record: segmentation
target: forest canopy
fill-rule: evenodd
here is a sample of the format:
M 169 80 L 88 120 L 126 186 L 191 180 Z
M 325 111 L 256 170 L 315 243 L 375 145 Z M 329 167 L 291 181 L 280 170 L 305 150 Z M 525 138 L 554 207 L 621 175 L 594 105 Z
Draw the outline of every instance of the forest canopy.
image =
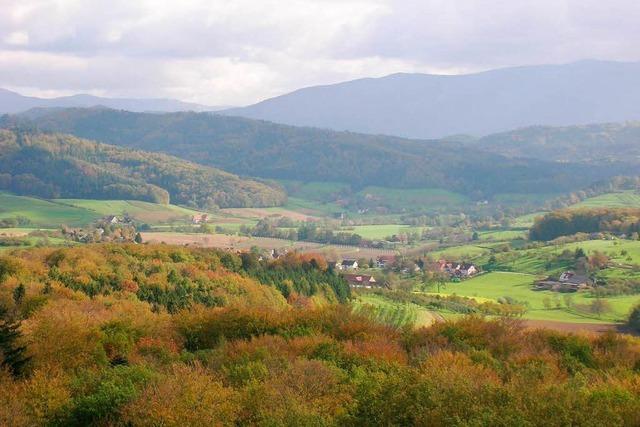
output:
M 534 224 L 530 230 L 530 238 L 534 240 L 549 241 L 561 236 L 572 235 L 578 233 L 585 233 L 608 232 L 616 234 L 625 234 L 629 235 L 640 232 L 640 209 L 634 208 L 595 208 L 591 209 L 566 209 L 552 212 L 536 219 Z
M 151 153 L 101 144 L 67 135 L 0 130 L 0 190 L 7 190 L 20 195 L 29 195 L 47 198 L 80 198 L 140 200 L 165 204 L 170 202 L 197 208 L 206 209 L 217 207 L 260 207 L 282 205 L 286 199 L 284 191 L 276 185 L 241 178 L 214 168 L 196 164 L 163 154 Z

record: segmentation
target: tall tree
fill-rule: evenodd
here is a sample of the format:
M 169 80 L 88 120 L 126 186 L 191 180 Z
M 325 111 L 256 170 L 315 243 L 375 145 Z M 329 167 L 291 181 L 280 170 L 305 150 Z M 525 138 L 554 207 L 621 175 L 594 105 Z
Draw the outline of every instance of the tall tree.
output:
M 24 374 L 26 366 L 30 359 L 26 354 L 26 347 L 19 344 L 18 342 L 21 336 L 19 329 L 20 323 L 10 318 L 8 311 L 5 307 L 0 306 L 0 365 L 8 369 L 14 377 L 19 377 Z

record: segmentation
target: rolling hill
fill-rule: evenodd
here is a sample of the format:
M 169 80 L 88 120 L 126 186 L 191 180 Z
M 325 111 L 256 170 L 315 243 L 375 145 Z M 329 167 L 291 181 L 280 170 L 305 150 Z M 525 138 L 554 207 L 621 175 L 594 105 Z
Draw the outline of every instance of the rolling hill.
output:
M 610 166 L 585 168 L 579 164 L 563 164 L 533 159 L 511 159 L 453 141 L 419 141 L 394 137 L 369 135 L 309 128 L 299 128 L 261 121 L 203 113 L 144 114 L 104 109 L 67 109 L 47 112 L 36 117 L 4 116 L 0 125 L 67 133 L 109 144 L 165 153 L 241 175 L 275 179 L 348 183 L 358 189 L 370 186 L 405 188 L 441 188 L 478 198 L 500 193 L 558 193 L 574 190 L 614 174 L 624 174 L 628 168 L 622 163 L 614 172 Z
M 170 200 L 176 203 L 199 208 L 272 206 L 284 204 L 286 198 L 284 192 L 278 187 L 255 181 L 242 179 L 237 176 L 209 167 L 200 165 L 162 154 L 138 151 L 92 142 L 68 135 L 0 130 L 0 190 L 8 190 L 19 195 L 31 195 L 47 198 L 85 198 L 139 200 L 167 204 Z
M 640 119 L 640 63 L 630 63 L 595 61 L 581 61 L 572 64 L 517 67 L 464 75 L 396 74 L 380 78 L 369 78 L 329 85 L 305 88 L 246 107 L 227 110 L 225 114 L 272 121 L 297 126 L 310 126 L 375 134 L 395 135 L 414 138 L 438 138 L 455 134 L 484 135 L 532 125 L 568 125 Z
M 88 107 L 102 106 L 110 108 L 132 111 L 162 112 L 185 111 L 214 111 L 221 108 L 163 98 L 151 99 L 119 98 L 107 98 L 84 94 L 53 98 L 43 98 L 24 96 L 15 92 L 0 88 L 0 114 L 10 114 L 22 112 L 34 108 L 55 108 Z
M 529 127 L 487 136 L 468 143 L 468 145 L 481 150 L 496 153 L 510 157 L 525 157 L 551 160 L 561 162 L 581 162 L 592 163 L 615 162 L 625 162 L 640 163 L 640 121 L 631 121 L 623 123 L 612 123 L 557 127 L 539 126 Z

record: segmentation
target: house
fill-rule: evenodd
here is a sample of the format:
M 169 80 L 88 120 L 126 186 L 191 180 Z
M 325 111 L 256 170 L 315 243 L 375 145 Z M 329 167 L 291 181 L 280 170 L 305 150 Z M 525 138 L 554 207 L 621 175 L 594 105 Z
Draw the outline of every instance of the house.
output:
M 377 258 L 376 263 L 377 267 L 380 268 L 386 268 L 391 266 L 395 263 L 396 259 L 397 258 L 393 255 L 382 255 Z
M 357 260 L 353 259 L 344 259 L 338 266 L 340 270 L 357 270 L 358 268 L 358 264 Z
M 102 222 L 108 224 L 116 224 L 120 223 L 120 219 L 116 216 L 112 215 L 108 215 L 103 218 Z
M 572 271 L 568 271 L 561 274 L 559 278 L 559 282 L 564 285 L 567 285 L 572 288 L 575 288 L 576 290 L 583 289 L 590 286 L 592 282 L 590 278 L 584 275 L 579 275 Z
M 348 283 L 350 287 L 355 288 L 365 288 L 370 289 L 370 288 L 379 286 L 376 281 L 375 278 L 369 275 L 350 274 L 346 274 L 342 276 Z
M 474 264 L 463 264 L 459 266 L 458 265 L 457 274 L 460 277 L 470 277 L 478 273 L 478 271 Z
M 209 219 L 207 214 L 196 214 L 192 216 L 192 224 L 200 224 L 207 223 Z
M 577 274 L 572 271 L 562 272 L 557 281 L 550 278 L 535 282 L 533 289 L 536 290 L 548 290 L 558 292 L 575 292 L 587 288 L 592 285 L 592 281 L 586 276 Z

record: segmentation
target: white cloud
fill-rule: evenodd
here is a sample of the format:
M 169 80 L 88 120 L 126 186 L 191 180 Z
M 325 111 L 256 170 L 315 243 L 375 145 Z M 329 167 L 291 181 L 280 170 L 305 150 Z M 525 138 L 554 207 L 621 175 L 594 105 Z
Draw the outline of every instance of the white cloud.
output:
M 456 73 L 512 65 L 571 61 L 588 57 L 623 60 L 640 60 L 639 41 L 640 3 L 633 0 L 537 0 L 386 0 L 182 0 L 0 0 L 0 87 L 28 88 L 32 94 L 87 92 L 118 96 L 166 96 L 210 104 L 244 104 L 304 86 L 404 71 Z
M 19 46 L 23 46 L 29 44 L 29 35 L 25 32 L 18 31 L 14 32 L 8 34 L 4 37 L 3 42 L 9 45 Z

